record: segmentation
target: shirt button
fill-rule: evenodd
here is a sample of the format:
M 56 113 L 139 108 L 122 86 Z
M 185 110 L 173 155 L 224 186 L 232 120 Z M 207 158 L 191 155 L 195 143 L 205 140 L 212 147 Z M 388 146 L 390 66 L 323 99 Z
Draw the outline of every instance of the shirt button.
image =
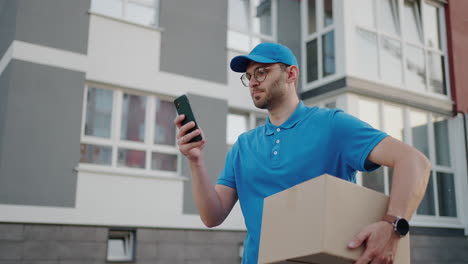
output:
M 276 140 L 276 143 L 279 144 L 280 142 L 280 140 Z
M 276 151 L 275 150 L 273 154 L 276 155 L 279 153 Z
M 276 130 L 277 132 L 281 132 L 279 131 L 282 129 L 278 128 Z

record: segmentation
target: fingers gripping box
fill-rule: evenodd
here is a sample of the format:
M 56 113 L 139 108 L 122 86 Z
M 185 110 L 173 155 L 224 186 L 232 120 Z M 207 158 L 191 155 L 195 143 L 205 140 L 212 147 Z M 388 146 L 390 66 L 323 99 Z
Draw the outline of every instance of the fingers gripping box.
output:
M 359 258 L 364 251 L 364 245 L 356 249 L 348 249 L 347 245 L 355 235 L 368 225 L 382 220 L 387 208 L 389 197 L 383 194 L 329 175 L 325 174 L 265 198 L 264 204 L 259 257 L 259 263 L 286 263 L 347 264 L 352 263 Z M 410 264 L 410 255 L 409 234 L 400 240 L 395 258 L 394 264 Z

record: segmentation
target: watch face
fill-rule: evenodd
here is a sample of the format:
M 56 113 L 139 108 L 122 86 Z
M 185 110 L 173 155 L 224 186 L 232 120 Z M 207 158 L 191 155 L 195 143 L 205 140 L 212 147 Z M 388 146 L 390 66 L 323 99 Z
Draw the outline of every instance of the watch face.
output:
M 408 221 L 402 218 L 398 220 L 396 224 L 396 230 L 399 234 L 403 236 L 407 234 L 409 231 L 409 226 Z

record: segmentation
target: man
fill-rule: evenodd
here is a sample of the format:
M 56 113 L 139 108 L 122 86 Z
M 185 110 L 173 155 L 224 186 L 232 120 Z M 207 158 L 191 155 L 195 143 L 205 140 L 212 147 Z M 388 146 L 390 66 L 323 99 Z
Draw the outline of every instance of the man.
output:
M 238 56 L 232 59 L 230 66 L 234 72 L 244 72 L 241 78 L 243 85 L 249 87 L 253 102 L 256 107 L 269 110 L 266 124 L 241 135 L 227 155 L 224 169 L 221 173 L 216 185 L 212 185 L 207 174 L 203 152 L 205 140 L 194 143 L 188 143 L 193 137 L 202 133 L 201 129 L 185 134 L 188 130 L 194 126 L 193 122 L 181 126 L 184 115 L 176 117 L 175 122 L 180 129 L 177 139 L 180 151 L 188 158 L 191 170 L 194 198 L 202 220 L 206 226 L 213 227 L 221 224 L 239 198 L 247 229 L 244 247 L 243 263 L 257 263 L 263 205 L 263 198 L 325 173 L 350 181 L 355 182 L 356 170 L 371 171 L 382 165 L 394 168 L 392 188 L 387 214 L 381 221 L 368 226 L 356 235 L 348 246 L 354 249 L 365 243 L 366 249 L 356 264 L 373 263 L 392 263 L 400 237 L 407 233 L 407 220 L 413 215 L 423 196 L 427 184 L 431 164 L 422 153 L 355 118 L 340 111 L 307 107 L 299 99 L 296 92 L 299 73 L 297 60 L 289 48 L 275 43 L 263 43 L 256 46 L 248 56 Z

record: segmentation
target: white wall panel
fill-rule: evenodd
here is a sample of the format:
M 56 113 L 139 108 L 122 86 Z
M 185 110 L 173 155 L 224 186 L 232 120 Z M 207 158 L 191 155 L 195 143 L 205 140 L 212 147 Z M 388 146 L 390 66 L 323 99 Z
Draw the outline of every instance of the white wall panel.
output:
M 91 15 L 90 22 L 89 51 L 88 49 L 89 63 L 89 70 L 87 74 L 87 80 L 116 85 L 128 88 L 133 88 L 167 95 L 176 96 L 188 92 L 222 99 L 226 98 L 225 90 L 226 86 L 221 84 L 175 74 L 168 73 L 159 71 L 161 35 L 165 33 L 157 30 L 95 15 Z M 199 67 L 205 67 L 201 61 Z
M 234 72 L 231 70 L 229 65 L 232 58 L 239 55 L 246 55 L 245 53 L 241 53 L 234 51 L 230 50 L 228 53 L 228 83 L 226 93 L 227 99 L 229 102 L 229 106 L 235 108 L 256 111 L 260 110 L 255 107 L 251 98 L 249 88 L 242 85 L 240 78 L 241 73 Z
M 17 222 L 63 224 L 122 226 L 129 226 L 173 228 L 185 228 L 206 229 L 198 215 L 182 215 L 182 203 L 183 181 L 154 179 L 143 177 L 121 176 L 87 173 L 78 173 L 76 208 L 68 208 L 37 206 L 0 205 L 0 222 Z M 230 215 L 222 225 L 215 229 L 234 230 L 245 230 L 244 224 L 240 208 L 236 205 Z

